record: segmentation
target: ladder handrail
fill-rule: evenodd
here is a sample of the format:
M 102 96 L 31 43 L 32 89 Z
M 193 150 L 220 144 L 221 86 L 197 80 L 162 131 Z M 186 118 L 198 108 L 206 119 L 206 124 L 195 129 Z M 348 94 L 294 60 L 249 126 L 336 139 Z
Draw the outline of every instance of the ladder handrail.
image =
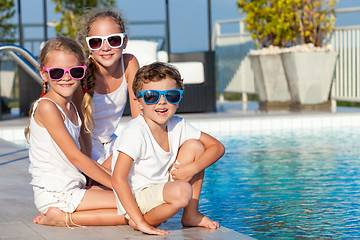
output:
M 34 79 L 40 84 L 42 84 L 43 80 L 42 79 L 37 72 L 38 67 L 39 65 L 35 57 L 28 51 L 24 48 L 17 45 L 11 44 L 3 44 L 5 45 L 0 45 L 0 52 L 3 52 L 8 55 L 21 67 Z

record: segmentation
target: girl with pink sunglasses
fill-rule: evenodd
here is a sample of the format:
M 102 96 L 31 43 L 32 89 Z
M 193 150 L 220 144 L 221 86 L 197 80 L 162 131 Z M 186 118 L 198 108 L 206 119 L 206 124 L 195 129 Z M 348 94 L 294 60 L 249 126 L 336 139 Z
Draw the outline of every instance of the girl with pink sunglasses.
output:
M 112 225 L 127 224 L 123 215 L 117 215 L 115 195 L 112 190 L 105 190 L 95 186 L 86 188 L 86 175 L 111 189 L 111 176 L 108 170 L 81 152 L 79 138 L 82 121 L 72 100 L 74 92 L 79 88 L 86 71 L 85 60 L 85 55 L 81 45 L 74 40 L 63 37 L 58 37 L 47 42 L 42 49 L 39 57 L 40 67 L 40 74 L 44 82 L 43 95 L 31 106 L 29 124 L 25 130 L 26 137 L 30 144 L 29 154 L 30 164 L 29 170 L 32 176 L 31 184 L 34 191 L 34 202 L 40 213 L 32 222 L 43 225 L 67 226 L 100 225 Z M 91 133 L 92 120 L 90 113 L 83 108 L 85 127 Z M 84 98 L 85 106 L 90 104 L 89 98 Z

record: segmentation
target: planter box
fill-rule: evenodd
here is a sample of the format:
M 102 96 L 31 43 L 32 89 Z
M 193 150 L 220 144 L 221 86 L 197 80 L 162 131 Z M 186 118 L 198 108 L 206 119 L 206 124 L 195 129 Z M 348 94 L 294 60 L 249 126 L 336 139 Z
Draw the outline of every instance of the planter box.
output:
M 333 51 L 319 51 L 315 52 L 289 52 L 281 54 L 282 61 L 288 84 L 291 96 L 292 106 L 310 105 L 322 105 L 328 101 L 338 53 Z
M 285 73 L 283 67 L 282 60 L 280 54 L 249 54 L 249 56 L 254 74 L 255 85 L 257 89 L 259 95 L 260 101 L 260 110 L 284 109 L 288 110 L 290 105 L 291 99 L 287 81 Z

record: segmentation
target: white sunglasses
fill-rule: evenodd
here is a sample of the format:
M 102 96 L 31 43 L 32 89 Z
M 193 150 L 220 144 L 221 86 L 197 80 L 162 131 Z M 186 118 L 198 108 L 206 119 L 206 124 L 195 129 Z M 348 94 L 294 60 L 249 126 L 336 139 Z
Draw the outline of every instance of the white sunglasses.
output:
M 86 37 L 86 40 L 87 44 L 91 51 L 92 50 L 98 50 L 102 48 L 104 40 L 106 40 L 108 44 L 111 48 L 119 48 L 123 45 L 124 41 L 125 36 L 126 38 L 126 33 L 115 33 L 117 34 L 113 34 L 105 36 L 94 36 Z

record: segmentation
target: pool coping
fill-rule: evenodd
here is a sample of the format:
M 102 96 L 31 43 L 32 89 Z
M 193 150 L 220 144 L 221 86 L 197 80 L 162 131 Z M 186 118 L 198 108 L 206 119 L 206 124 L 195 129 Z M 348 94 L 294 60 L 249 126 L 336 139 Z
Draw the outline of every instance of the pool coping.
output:
M 204 132 L 216 135 L 230 135 L 236 133 L 241 133 L 283 131 L 309 129 L 332 129 L 344 127 L 360 127 L 360 112 L 343 112 L 331 113 L 327 112 L 301 113 L 292 113 L 284 112 L 266 113 L 256 112 L 244 113 L 240 111 L 229 111 L 225 112 L 208 113 L 186 114 L 177 114 Z M 24 129 L 28 122 L 28 117 L 23 117 L 9 120 L 0 121 L 0 138 L 13 142 L 19 142 L 24 141 Z M 126 116 L 121 119 L 120 127 L 125 126 L 132 117 Z

